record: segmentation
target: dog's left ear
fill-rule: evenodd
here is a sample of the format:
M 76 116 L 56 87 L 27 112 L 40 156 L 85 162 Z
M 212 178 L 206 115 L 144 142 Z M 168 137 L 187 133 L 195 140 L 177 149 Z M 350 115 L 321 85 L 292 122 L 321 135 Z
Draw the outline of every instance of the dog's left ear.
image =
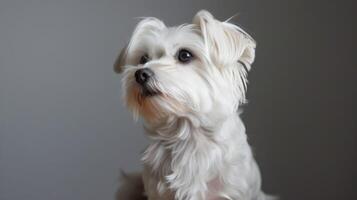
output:
M 199 26 L 207 48 L 210 54 L 211 59 L 218 65 L 230 65 L 234 64 L 238 62 L 242 64 L 246 69 L 248 71 L 255 58 L 255 50 L 256 44 L 253 38 L 243 30 L 239 27 L 233 24 L 226 21 L 221 22 L 213 17 L 208 11 L 202 10 L 197 13 L 193 19 L 193 23 Z
M 209 57 L 214 64 L 221 69 L 226 69 L 225 72 L 229 71 L 229 73 L 225 73 L 232 85 L 234 85 L 234 94 L 237 94 L 236 98 L 238 101 L 235 105 L 238 109 L 238 105 L 246 102 L 245 95 L 247 87 L 247 75 L 255 58 L 255 53 L 256 43 L 252 37 L 239 27 L 227 21 L 220 21 L 214 18 L 208 11 L 202 10 L 197 13 L 193 19 L 193 23 L 199 27 L 206 46 L 206 48 L 210 56 Z

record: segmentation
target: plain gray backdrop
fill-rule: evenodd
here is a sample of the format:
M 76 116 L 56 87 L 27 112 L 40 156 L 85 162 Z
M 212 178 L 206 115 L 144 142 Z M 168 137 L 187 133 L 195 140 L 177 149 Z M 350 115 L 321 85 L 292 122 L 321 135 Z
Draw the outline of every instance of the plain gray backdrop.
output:
M 356 31 L 357 15 L 352 1 L 254 0 L 225 1 L 183 0 L 178 1 L 96 0 L 0 0 L 0 200 L 112 200 L 118 185 L 119 168 L 129 171 L 140 170 L 140 153 L 148 142 L 144 137 L 140 122 L 135 124 L 120 98 L 120 76 L 113 73 L 112 64 L 119 51 L 128 40 L 138 20 L 134 17 L 153 16 L 160 18 L 169 26 L 189 22 L 199 9 L 208 9 L 219 19 L 224 20 L 238 13 L 235 21 L 248 31 L 258 41 L 256 61 L 249 76 L 250 84 L 248 90 L 249 104 L 245 106 L 244 119 L 247 126 L 247 133 L 262 171 L 263 187 L 267 192 L 280 195 L 283 200 L 318 200 L 357 199 L 357 155 L 356 98 L 357 94 Z

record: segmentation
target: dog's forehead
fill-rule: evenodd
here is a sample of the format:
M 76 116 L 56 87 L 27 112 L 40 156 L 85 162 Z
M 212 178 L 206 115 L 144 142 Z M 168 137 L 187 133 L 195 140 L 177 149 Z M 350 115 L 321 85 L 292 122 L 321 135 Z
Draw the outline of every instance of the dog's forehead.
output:
M 152 40 L 153 44 L 149 44 L 151 49 L 152 48 L 157 48 L 162 50 L 169 51 L 174 50 L 178 48 L 189 47 L 199 43 L 202 39 L 197 29 L 190 25 L 180 25 L 182 26 L 169 27 L 160 31 L 159 34 L 155 34 L 154 37 L 156 37 L 155 40 Z
M 183 25 L 179 26 L 169 27 L 165 30 L 163 30 L 164 32 L 163 34 L 166 39 L 171 40 L 178 42 L 182 42 L 191 38 L 197 39 L 199 36 L 198 31 L 194 26 L 190 25 Z
M 158 58 L 166 55 L 171 56 L 176 56 L 178 49 L 188 49 L 192 51 L 198 57 L 205 52 L 205 48 L 204 41 L 199 28 L 195 25 L 191 24 L 183 24 L 183 25 L 171 27 L 166 27 L 158 29 L 149 28 L 142 30 L 137 34 L 134 34 L 128 46 L 127 53 L 127 62 L 132 64 L 136 63 L 141 56 L 146 54 L 150 57 L 154 58 Z

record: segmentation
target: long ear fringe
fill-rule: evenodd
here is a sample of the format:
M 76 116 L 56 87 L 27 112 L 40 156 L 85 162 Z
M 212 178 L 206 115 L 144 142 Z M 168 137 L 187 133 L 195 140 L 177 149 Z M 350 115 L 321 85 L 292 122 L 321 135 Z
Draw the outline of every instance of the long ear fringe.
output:
M 116 60 L 114 64 L 114 71 L 117 73 L 121 73 L 123 71 L 123 67 L 125 64 L 126 57 L 128 44 L 120 51 L 120 53 Z
M 160 20 L 156 18 L 152 17 L 139 17 L 141 20 L 137 25 L 133 33 L 129 43 L 122 49 L 114 64 L 114 71 L 118 73 L 119 73 L 123 72 L 123 68 L 127 61 L 127 56 L 130 52 L 130 50 L 133 45 L 133 44 L 137 39 L 143 32 L 144 30 L 149 29 L 153 29 L 151 30 L 158 29 L 162 29 L 166 27 L 164 23 Z
M 193 23 L 199 26 L 201 30 L 207 49 L 210 53 L 213 60 L 217 64 L 222 65 L 233 64 L 234 62 L 241 61 L 245 62 L 248 66 L 248 70 L 250 69 L 250 65 L 254 62 L 255 52 L 256 43 L 253 38 L 240 27 L 227 21 L 223 22 L 216 20 L 208 11 L 202 10 L 197 13 L 193 19 Z
M 242 104 L 246 104 L 248 102 L 246 98 L 246 94 L 248 82 L 247 75 L 248 77 L 248 67 L 244 62 L 238 61 L 238 65 L 242 65 L 238 68 L 240 80 L 241 84 L 239 84 L 239 91 L 241 95 L 241 97 L 239 103 Z
M 215 19 L 208 11 L 202 10 L 197 13 L 193 20 L 194 24 L 198 25 L 201 30 L 207 49 L 211 56 L 213 61 L 219 66 L 224 67 L 231 66 L 235 72 L 232 73 L 233 77 L 233 84 L 237 84 L 235 92 L 240 95 L 238 104 L 243 104 L 247 102 L 245 95 L 247 88 L 248 81 L 247 78 L 248 73 L 255 58 L 255 54 L 256 42 L 248 33 L 238 26 L 227 21 L 222 22 Z

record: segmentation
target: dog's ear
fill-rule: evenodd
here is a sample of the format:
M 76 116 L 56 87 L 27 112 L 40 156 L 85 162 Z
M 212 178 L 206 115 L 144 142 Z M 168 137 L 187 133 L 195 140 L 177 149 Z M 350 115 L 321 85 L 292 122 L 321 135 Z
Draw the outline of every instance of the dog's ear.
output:
M 250 65 L 254 62 L 255 54 L 255 50 L 256 44 L 253 38 L 243 30 L 239 27 L 233 24 L 226 21 L 221 22 L 213 17 L 208 11 L 202 10 L 197 13 L 193 19 L 193 23 L 199 26 L 207 48 L 210 54 L 210 56 L 216 64 L 221 65 L 231 65 L 238 62 L 243 63 L 248 70 L 250 70 Z
M 123 71 L 123 67 L 125 64 L 127 48 L 128 45 L 126 45 L 120 52 L 120 53 L 116 60 L 114 64 L 114 71 L 117 73 L 121 73 Z
M 228 81 L 231 81 L 237 100 L 237 109 L 239 104 L 246 102 L 245 95 L 247 87 L 247 72 L 251 69 L 251 65 L 254 61 L 255 57 L 255 51 L 256 43 L 252 37 L 239 27 L 227 21 L 220 21 L 214 18 L 208 11 L 202 10 L 196 14 L 192 23 L 198 25 L 205 43 L 210 58 L 219 68 L 224 69 Z
M 164 23 L 160 20 L 156 18 L 152 17 L 144 17 L 146 18 L 141 18 L 141 21 L 137 24 L 136 28 L 135 28 L 129 43 L 122 49 L 119 55 L 114 64 L 114 71 L 118 73 L 120 73 L 123 71 L 123 67 L 130 62 L 130 56 L 135 49 L 138 48 L 137 45 L 139 42 L 139 38 L 146 34 L 149 34 L 163 29 L 166 27 Z

